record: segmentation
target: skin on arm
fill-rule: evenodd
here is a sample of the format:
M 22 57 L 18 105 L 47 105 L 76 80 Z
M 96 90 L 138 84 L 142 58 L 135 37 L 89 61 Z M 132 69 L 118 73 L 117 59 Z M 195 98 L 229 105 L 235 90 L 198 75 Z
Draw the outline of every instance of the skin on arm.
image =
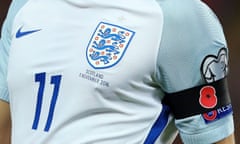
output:
M 216 143 L 217 144 L 235 144 L 235 141 L 234 134 L 233 134 L 228 137 Z
M 0 100 L 0 143 L 3 144 L 8 144 L 12 143 L 10 142 L 11 136 L 11 124 L 10 109 L 9 104 L 7 102 Z

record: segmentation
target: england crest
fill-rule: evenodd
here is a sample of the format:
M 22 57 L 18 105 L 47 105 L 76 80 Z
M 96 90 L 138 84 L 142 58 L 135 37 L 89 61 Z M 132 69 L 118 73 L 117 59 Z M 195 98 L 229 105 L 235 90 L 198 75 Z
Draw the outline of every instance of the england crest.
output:
M 135 32 L 123 27 L 116 25 L 108 23 L 102 22 L 100 22 L 97 27 L 90 40 L 86 51 L 86 55 L 88 62 L 93 68 L 98 69 L 102 69 L 111 67 L 115 65 L 121 60 L 127 49 L 129 44 L 134 36 Z

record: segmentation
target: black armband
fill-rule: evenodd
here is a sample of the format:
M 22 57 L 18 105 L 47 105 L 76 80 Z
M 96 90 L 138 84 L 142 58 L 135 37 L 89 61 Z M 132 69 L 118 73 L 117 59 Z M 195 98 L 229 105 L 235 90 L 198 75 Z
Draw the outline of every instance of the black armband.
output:
M 225 106 L 231 103 L 227 83 L 227 79 L 225 78 L 214 82 L 202 85 L 188 89 L 178 92 L 174 93 L 166 93 L 166 94 L 163 100 L 163 103 L 169 106 L 170 106 L 171 110 L 174 115 L 176 119 L 180 119 L 192 116 L 194 115 L 207 113 L 217 109 Z

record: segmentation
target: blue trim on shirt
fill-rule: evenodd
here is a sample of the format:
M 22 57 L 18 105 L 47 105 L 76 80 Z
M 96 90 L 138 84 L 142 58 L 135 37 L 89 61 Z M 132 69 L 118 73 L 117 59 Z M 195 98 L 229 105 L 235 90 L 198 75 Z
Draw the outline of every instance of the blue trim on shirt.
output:
M 160 115 L 156 121 L 151 129 L 149 134 L 144 143 L 145 144 L 154 144 L 154 143 L 160 135 L 161 133 L 164 129 L 168 122 L 168 120 L 170 112 L 170 108 L 168 106 L 164 105 L 163 106 L 162 111 Z

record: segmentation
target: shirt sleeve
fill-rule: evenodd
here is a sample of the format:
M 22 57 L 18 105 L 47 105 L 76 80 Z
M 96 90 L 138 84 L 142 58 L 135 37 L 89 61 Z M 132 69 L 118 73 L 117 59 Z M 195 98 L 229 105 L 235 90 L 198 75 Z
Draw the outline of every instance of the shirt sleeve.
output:
M 0 99 L 8 102 L 9 100 L 8 95 L 8 91 L 6 81 L 6 74 L 7 64 L 6 59 L 7 61 L 7 57 L 4 53 L 4 45 L 1 39 L 0 44 Z
M 185 1 L 172 0 L 170 1 L 162 1 L 160 2 L 164 17 L 164 22 L 162 38 L 159 50 L 157 69 L 157 80 L 166 93 L 175 93 L 190 89 L 207 83 L 211 83 L 224 78 L 227 76 L 228 66 L 228 50 L 223 30 L 221 25 L 217 17 L 209 7 L 199 0 Z M 223 139 L 233 133 L 234 130 L 232 113 L 230 112 L 220 118 L 207 123 L 202 114 L 193 115 L 189 117 L 175 120 L 176 127 L 178 128 L 181 137 L 184 143 L 189 144 L 210 144 Z
M 3 24 L 0 42 L 0 99 L 5 101 L 9 102 L 9 93 L 7 83 L 7 75 L 8 63 L 9 51 L 11 43 L 11 35 L 12 37 L 11 31 L 12 25 L 14 21 L 15 16 L 20 9 L 27 1 L 28 0 L 13 0 L 10 5 L 6 18 Z
M 8 51 L 10 44 L 10 37 L 9 28 L 9 24 L 7 20 L 7 18 L 4 22 L 2 29 L 2 31 L 0 43 L 0 99 L 8 102 L 9 100 L 8 95 L 7 80 L 6 82 L 7 76 L 7 71 L 8 55 Z

